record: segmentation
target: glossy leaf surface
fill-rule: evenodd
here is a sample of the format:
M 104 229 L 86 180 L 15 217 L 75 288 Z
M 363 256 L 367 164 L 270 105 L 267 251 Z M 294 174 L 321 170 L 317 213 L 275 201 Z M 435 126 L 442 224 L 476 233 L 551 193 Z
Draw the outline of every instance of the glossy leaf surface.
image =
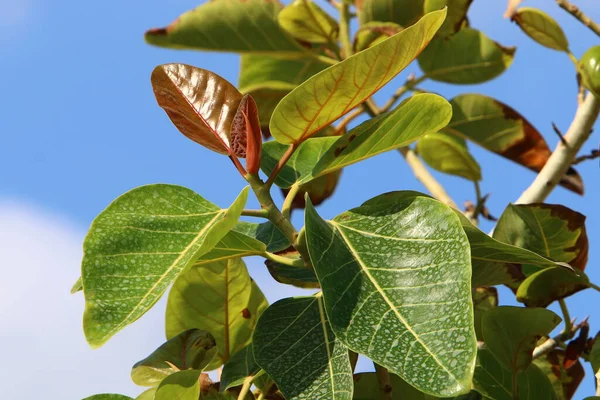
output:
M 275 108 L 269 125 L 271 133 L 278 142 L 286 144 L 300 143 L 322 128 L 333 122 L 371 96 L 407 66 L 423 49 L 429 42 L 443 21 L 446 12 L 443 10 L 427 14 L 417 23 L 375 46 L 356 54 L 310 78 L 287 95 Z
M 200 384 L 199 380 L 201 371 L 197 370 L 189 370 L 185 371 L 179 371 L 165 378 L 158 387 L 153 400 L 198 400 L 200 395 Z
M 245 147 L 241 152 L 238 147 L 236 153 L 230 135 L 231 126 L 242 98 L 241 93 L 227 81 L 213 72 L 183 64 L 165 64 L 155 68 L 151 79 L 155 95 L 159 106 L 163 108 L 175 126 L 188 138 L 212 150 L 222 154 L 235 154 L 239 156 L 245 156 Z
M 163 47 L 216 51 L 222 51 L 246 53 L 269 53 L 273 52 L 285 56 L 296 56 L 302 52 L 300 45 L 281 28 L 277 21 L 277 15 L 282 7 L 281 3 L 267 0 L 217 0 L 204 3 L 194 9 L 183 14 L 168 27 L 152 29 L 146 32 L 145 39 L 150 44 Z
M 518 9 L 512 18 L 527 35 L 538 43 L 546 47 L 560 51 L 569 52 L 569 43 L 561 27 L 554 19 L 544 12 L 535 8 L 523 7 Z
M 518 163 L 536 172 L 541 170 L 550 156 L 551 152 L 542 135 L 519 113 L 507 105 L 487 96 L 476 94 L 466 94 L 458 96 L 451 100 L 453 111 L 453 117 L 446 130 L 454 134 L 469 140 L 489 150 Z M 562 185 L 579 194 L 583 194 L 583 182 L 575 170 L 571 169 L 561 181 Z
M 516 294 L 517 300 L 529 307 L 546 307 L 556 300 L 562 299 L 589 287 L 589 280 L 583 272 L 576 273 L 559 267 L 541 270 L 527 277 L 519 286 Z
M 206 369 L 211 371 L 229 360 L 231 356 L 248 344 L 259 316 L 268 304 L 262 292 L 248 274 L 245 264 L 241 259 L 236 258 L 195 266 L 188 270 L 176 280 L 169 294 L 166 315 L 166 335 L 170 338 L 186 330 L 195 328 L 204 330 L 213 334 L 220 352 Z
M 210 333 L 196 329 L 191 329 L 180 334 L 172 338 L 157 349 L 151 355 L 135 364 L 132 369 L 131 376 L 134 383 L 141 386 L 156 386 L 166 377 L 179 370 L 185 370 L 189 369 L 202 370 L 207 366 L 217 353 L 217 349 L 215 340 Z
M 269 307 L 260 318 L 253 338 L 254 355 L 257 362 L 275 382 L 286 399 L 318 399 L 351 400 L 353 389 L 352 373 L 347 348 L 338 340 L 332 331 L 320 296 L 313 297 L 299 297 L 280 300 Z
M 512 372 L 501 365 L 487 348 L 478 350 L 477 364 L 473 380 L 474 388 L 486 398 L 497 400 L 513 400 L 512 381 Z M 517 375 L 517 383 L 519 400 L 557 400 L 556 395 L 551 383 L 545 373 L 539 369 L 536 365 L 531 364 L 525 371 Z
M 532 363 L 532 353 L 539 338 L 549 334 L 560 322 L 561 318 L 549 310 L 542 308 L 526 308 L 507 306 L 491 308 L 483 315 L 482 322 L 483 335 L 486 346 L 503 367 L 515 373 L 523 371 Z
M 502 74 L 512 63 L 515 49 L 503 47 L 489 38 L 483 32 L 470 28 L 465 28 L 448 38 L 435 38 L 418 58 L 420 67 L 431 79 L 444 82 L 458 84 L 472 84 L 486 82 Z
M 429 134 L 419 139 L 417 146 L 417 152 L 429 166 L 439 171 L 464 178 L 473 181 L 477 181 L 481 180 L 481 170 L 479 165 L 468 150 L 464 139 L 445 133 L 440 132 Z
M 99 347 L 117 332 L 143 315 L 160 297 L 181 272 L 214 247 L 236 223 L 246 202 L 248 189 L 244 189 L 229 209 L 221 209 L 190 190 L 179 186 L 159 184 L 139 187 L 128 192 L 116 199 L 93 222 L 84 243 L 84 256 L 82 264 L 82 276 L 86 306 L 83 322 L 86 338 L 92 347 Z
M 294 0 L 291 4 L 287 5 L 277 16 L 280 27 L 292 36 L 299 40 L 312 43 L 328 43 L 337 41 L 339 29 L 337 21 L 323 10 L 316 4 L 309 0 Z
M 314 268 L 322 288 L 326 307 L 335 336 L 352 350 L 366 356 L 395 373 L 423 392 L 446 397 L 469 391 L 476 353 L 471 296 L 471 275 L 469 243 L 458 218 L 450 208 L 430 198 L 414 196 L 414 192 L 396 192 L 374 198 L 360 207 L 341 214 L 331 221 L 322 220 L 312 207 L 307 207 L 305 216 L 307 245 Z
M 222 371 L 220 379 L 220 391 L 223 391 L 235 386 L 242 385 L 245 379 L 250 376 L 255 376 L 259 373 L 261 369 L 255 361 L 252 346 L 252 342 L 242 349 L 235 353 L 225 364 Z

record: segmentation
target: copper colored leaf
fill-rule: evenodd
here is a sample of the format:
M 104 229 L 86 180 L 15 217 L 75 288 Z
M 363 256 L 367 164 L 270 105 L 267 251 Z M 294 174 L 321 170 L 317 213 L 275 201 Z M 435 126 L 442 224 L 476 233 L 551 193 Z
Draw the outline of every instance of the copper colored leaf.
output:
M 536 172 L 541 170 L 551 155 L 551 151 L 539 131 L 528 121 L 511 107 L 492 98 L 478 94 L 465 94 L 458 96 L 451 100 L 453 111 L 453 117 L 445 130 L 474 142 L 486 149 L 518 163 Z M 571 168 L 560 182 L 563 186 L 579 194 L 583 194 L 583 183 L 577 172 Z
M 567 400 L 571 399 L 585 376 L 584 368 L 579 360 L 572 364 L 568 369 L 563 366 L 565 358 L 565 352 L 560 349 L 556 349 L 548 354 L 534 360 L 534 364 L 542 370 L 546 374 L 553 386 L 557 395 L 557 400 Z
M 262 141 L 262 137 L 257 107 L 253 98 L 249 95 L 244 95 L 239 105 L 231 125 L 230 135 L 231 139 L 231 147 L 234 153 L 240 157 L 247 157 L 246 166 L 249 173 L 257 173 L 260 166 L 260 161 Z
M 240 152 L 234 152 L 229 132 L 242 97 L 241 93 L 227 81 L 213 72 L 183 64 L 165 64 L 155 68 L 151 78 L 154 91 L 158 104 L 164 109 L 175 126 L 186 136 L 192 140 L 214 151 L 223 154 L 243 156 Z

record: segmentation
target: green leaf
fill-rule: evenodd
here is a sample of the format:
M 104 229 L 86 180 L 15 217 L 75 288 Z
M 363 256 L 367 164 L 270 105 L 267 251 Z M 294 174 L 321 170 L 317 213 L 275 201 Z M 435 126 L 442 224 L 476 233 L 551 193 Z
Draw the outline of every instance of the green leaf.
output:
M 292 60 L 273 57 L 265 55 L 255 55 L 247 54 L 242 56 L 239 79 L 239 89 L 243 94 L 251 94 L 258 106 L 261 125 L 267 129 L 274 109 L 281 100 L 291 91 L 307 79 L 329 66 L 313 57 L 308 57 Z
M 392 111 L 371 119 L 354 128 L 341 137 L 312 138 L 302 143 L 282 170 L 275 183 L 284 188 L 290 187 L 295 182 L 302 184 L 368 158 L 396 148 L 408 145 L 423 135 L 437 131 L 446 125 L 451 117 L 451 110 L 445 99 L 433 94 L 418 94 L 407 99 Z M 285 150 L 287 146 L 274 142 L 264 144 L 261 167 L 266 174 L 270 173 Z
M 257 285 L 250 277 L 243 260 L 236 258 L 204 264 L 189 269 L 176 280 L 168 296 L 166 316 L 166 338 L 171 338 L 183 331 L 194 328 L 205 330 L 213 335 L 220 352 L 205 370 L 215 369 L 229 360 L 231 356 L 248 344 L 259 316 L 267 306 L 267 301 Z
M 562 205 L 537 204 L 529 205 L 509 205 L 500 218 L 494 231 L 494 239 L 533 251 L 555 261 L 566 263 L 581 270 L 585 268 L 588 257 L 589 244 L 585 227 L 585 216 Z
M 598 339 L 598 335 L 594 340 L 591 351 L 590 350 L 589 360 L 591 364 L 594 373 L 598 373 L 600 370 L 600 339 Z
M 180 49 L 190 49 L 247 53 L 275 53 L 279 56 L 297 56 L 304 51 L 299 44 L 280 27 L 277 21 L 277 15 L 283 6 L 278 2 L 266 0 L 216 0 L 205 3 L 194 9 L 183 14 L 168 27 L 152 29 L 146 32 L 145 39 L 148 43 L 156 46 Z
M 310 78 L 287 95 L 276 107 L 269 125 L 271 133 L 276 140 L 285 144 L 299 144 L 317 131 L 333 122 L 371 96 L 407 66 L 429 42 L 443 21 L 446 11 L 442 10 L 426 15 L 417 23 L 375 46 L 356 54 Z
M 279 252 L 288 248 L 292 245 L 285 235 L 271 222 L 259 223 L 239 222 L 233 229 L 233 231 L 238 232 L 258 240 L 265 244 L 267 251 L 272 253 Z
M 516 373 L 523 371 L 531 364 L 533 351 L 537 342 L 541 337 L 549 334 L 560 322 L 561 318 L 551 311 L 543 308 L 526 308 L 507 306 L 491 308 L 482 317 L 482 329 L 485 343 L 488 349 L 505 368 Z
M 563 31 L 558 23 L 554 19 L 544 12 L 534 8 L 524 7 L 517 10 L 512 19 L 529 37 L 538 43 L 546 47 L 560 51 L 569 52 L 569 43 Z
M 477 287 L 473 293 L 474 315 L 474 323 L 476 335 L 478 341 L 483 341 L 482 320 L 483 315 L 490 309 L 498 306 L 498 293 L 496 288 L 492 287 Z
M 309 297 L 287 298 L 274 303 L 262 314 L 253 337 L 253 348 L 256 361 L 276 383 L 279 389 L 288 400 L 301 399 L 317 399 L 348 400 L 352 399 L 353 384 L 351 367 L 347 348 L 337 339 L 330 327 L 323 305 L 322 297 L 318 295 Z
M 133 399 L 127 396 L 122 395 L 118 394 L 97 394 L 99 395 L 94 395 L 86 398 L 82 400 L 133 400 Z
M 356 2 L 357 11 L 360 24 L 363 25 L 371 21 L 388 22 L 393 22 L 402 26 L 407 27 L 414 24 L 424 15 L 423 8 L 424 0 L 364 0 Z
M 468 150 L 465 140 L 459 137 L 440 132 L 429 134 L 419 139 L 417 146 L 417 151 L 427 164 L 438 171 L 461 177 L 473 181 L 477 181 L 481 180 L 481 172 L 480 167 Z
M 155 395 L 154 400 L 198 400 L 200 393 L 200 384 L 199 380 L 201 371 L 197 370 L 186 370 L 177 372 L 165 378 L 158 387 Z
M 229 209 L 221 209 L 190 190 L 179 186 L 158 184 L 139 187 L 128 192 L 116 199 L 93 222 L 84 243 L 84 256 L 82 264 L 82 276 L 86 306 L 83 323 L 86 338 L 91 347 L 99 347 L 120 330 L 140 317 L 156 303 L 166 289 L 186 267 L 190 266 L 202 255 L 211 250 L 236 223 L 246 202 L 249 188 L 244 189 Z
M 401 377 L 414 387 L 426 393 L 446 397 L 467 392 L 470 388 L 476 353 L 476 344 L 471 297 L 471 276 L 469 243 L 458 219 L 450 208 L 435 200 L 425 197 L 416 197 L 413 192 L 396 192 L 390 195 L 377 197 L 357 208 L 341 214 L 331 221 L 321 219 L 312 206 L 306 208 L 306 236 L 309 253 L 323 292 L 327 314 L 336 337 L 352 350 L 368 357 Z
M 516 294 L 517 300 L 529 307 L 546 307 L 556 300 L 562 299 L 589 287 L 589 280 L 586 275 L 581 272 L 577 273 L 558 267 L 541 270 L 527 277 L 519 286 Z
M 283 284 L 287 284 L 302 288 L 319 288 L 320 286 L 314 271 L 312 268 L 307 268 L 293 267 L 270 261 L 266 261 L 266 264 L 271 275 L 276 281 Z
M 296 0 L 282 9 L 277 17 L 280 27 L 296 39 L 312 43 L 334 43 L 337 39 L 339 28 L 336 20 L 324 11 L 316 4 L 309 0 Z
M 439 81 L 457 84 L 472 84 L 486 82 L 502 74 L 511 64 L 513 60 L 515 49 L 503 47 L 489 38 L 480 31 L 470 28 L 464 28 L 448 38 L 435 38 L 418 58 L 419 65 L 429 78 Z
M 478 350 L 477 365 L 473 379 L 474 388 L 486 398 L 497 400 L 513 400 L 512 381 L 512 375 L 511 371 L 504 368 L 494 357 L 488 349 L 483 348 Z M 532 364 L 526 370 L 517 376 L 517 384 L 519 400 L 556 400 L 556 395 L 551 383 L 546 375 L 536 365 Z
M 156 387 L 152 388 L 151 388 L 145 391 L 135 398 L 135 400 L 154 400 L 157 389 Z
M 467 14 L 469 8 L 473 0 L 424 0 L 424 10 L 426 13 L 443 8 L 444 6 L 448 7 L 448 13 L 445 22 L 439 30 L 437 35 L 441 37 L 446 37 L 456 33 L 461 29 L 468 25 Z
M 471 141 L 487 149 L 537 172 L 541 170 L 552 153 L 542 136 L 525 118 L 512 108 L 490 97 L 477 94 L 466 94 L 458 96 L 451 100 L 453 111 L 452 120 L 444 130 Z M 583 193 L 583 183 L 575 170 L 571 169 L 561 181 L 562 185 L 578 193 Z
M 402 26 L 392 22 L 371 21 L 361 25 L 356 33 L 353 46 L 355 52 L 360 52 L 381 42 L 403 30 Z
M 220 392 L 224 391 L 235 386 L 243 385 L 245 379 L 250 376 L 257 376 L 261 370 L 261 369 L 255 360 L 252 348 L 252 343 L 250 343 L 232 356 L 225 364 L 222 371 L 220 379 Z
M 214 357 L 218 351 L 214 337 L 210 333 L 196 329 L 190 329 L 172 338 L 162 345 L 149 356 L 135 364 L 132 369 L 131 376 L 134 383 L 141 386 L 156 386 L 167 376 L 179 370 L 185 370 L 189 369 L 202 370 L 207 366 Z
M 70 291 L 70 294 L 74 294 L 78 292 L 83 290 L 83 286 L 82 279 L 80 276 L 75 283 L 73 285 Z

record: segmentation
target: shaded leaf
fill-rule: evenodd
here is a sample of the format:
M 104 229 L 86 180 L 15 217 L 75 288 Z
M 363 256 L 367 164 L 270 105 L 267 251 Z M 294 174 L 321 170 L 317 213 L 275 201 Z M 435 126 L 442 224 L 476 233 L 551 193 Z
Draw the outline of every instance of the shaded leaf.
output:
M 117 332 L 136 320 L 152 307 L 168 287 L 186 267 L 190 266 L 202 255 L 211 250 L 236 223 L 246 202 L 249 188 L 244 189 L 229 209 L 221 209 L 190 190 L 179 186 L 157 184 L 139 187 L 124 194 L 111 203 L 93 222 L 84 243 L 84 257 L 82 263 L 82 276 L 86 305 L 83 322 L 86 339 L 92 347 L 99 347 Z
M 540 368 L 546 375 L 549 379 L 553 386 L 558 400 L 568 400 L 572 398 L 582 380 L 584 379 L 585 372 L 579 359 L 569 368 L 563 367 L 563 361 L 565 357 L 564 351 L 560 349 L 556 349 L 548 354 L 534 360 L 534 364 Z
M 371 21 L 388 22 L 393 22 L 402 26 L 407 27 L 414 24 L 424 15 L 423 6 L 424 0 L 355 0 L 356 6 L 360 24 L 363 25 Z
M 305 211 L 307 244 L 314 268 L 322 288 L 325 304 L 332 328 L 338 338 L 353 351 L 364 355 L 393 372 L 423 392 L 446 397 L 469 391 L 476 353 L 476 345 L 471 298 L 469 244 L 458 219 L 450 208 L 435 200 L 425 197 L 415 197 L 413 192 L 395 192 L 384 197 L 382 202 L 378 196 L 359 207 L 344 213 L 329 221 L 322 220 L 311 205 Z
M 496 288 L 492 287 L 477 287 L 473 294 L 474 316 L 474 323 L 476 335 L 478 341 L 483 341 L 482 320 L 483 315 L 490 309 L 498 306 L 498 293 Z
M 253 338 L 253 348 L 256 361 L 276 383 L 279 389 L 288 400 L 299 399 L 352 399 L 353 384 L 350 363 L 347 348 L 336 337 L 330 327 L 321 296 L 288 298 L 278 301 L 265 310 L 258 322 Z
M 401 31 L 403 29 L 402 26 L 392 22 L 371 21 L 361 25 L 355 35 L 353 47 L 355 52 L 360 52 L 379 43 Z
M 269 124 L 271 133 L 278 142 L 286 144 L 299 144 L 317 131 L 333 122 L 371 96 L 407 66 L 422 50 L 429 42 L 443 21 L 446 12 L 443 10 L 427 14 L 417 23 L 375 46 L 354 55 L 332 66 L 310 78 L 287 95 L 276 107 Z
M 500 362 L 494 358 L 491 352 L 487 349 L 483 348 L 478 350 L 477 364 L 473 380 L 474 389 L 480 393 L 486 398 L 497 400 L 513 400 L 512 389 L 512 374 L 510 370 L 504 368 Z M 519 400 L 557 400 L 553 387 L 547 376 L 536 365 L 531 364 L 528 368 L 517 376 L 517 383 Z
M 554 19 L 544 12 L 534 8 L 524 7 L 517 10 L 512 17 L 512 20 L 516 22 L 521 29 L 532 39 L 543 46 L 560 51 L 569 52 L 569 43 L 563 31 L 558 23 Z
M 213 72 L 183 64 L 165 64 L 155 68 L 151 79 L 155 95 L 159 106 L 163 108 L 173 123 L 185 136 L 209 149 L 222 154 L 236 155 L 241 157 L 245 156 L 245 146 L 242 150 L 232 142 L 230 135 L 231 126 L 242 98 L 240 92 L 226 80 Z
M 131 376 L 134 383 L 141 386 L 156 386 L 167 376 L 179 370 L 185 370 L 189 369 L 202 370 L 207 366 L 217 353 L 217 349 L 215 339 L 210 333 L 196 329 L 190 329 L 172 338 L 162 345 L 149 356 L 135 364 L 132 369 Z
M 481 172 L 480 167 L 468 150 L 465 140 L 459 137 L 440 132 L 429 134 L 418 140 L 417 147 L 417 151 L 427 164 L 438 171 L 461 177 L 473 181 L 477 181 L 481 180 Z
M 588 259 L 589 244 L 585 227 L 585 216 L 562 205 L 539 204 L 509 205 L 499 219 L 493 235 L 497 240 L 533 251 L 555 261 L 566 263 L 580 270 L 584 270 Z
M 268 304 L 262 292 L 249 275 L 243 260 L 236 258 L 200 265 L 189 269 L 176 280 L 169 294 L 166 315 L 166 335 L 170 339 L 184 330 L 195 328 L 204 330 L 213 334 L 220 352 L 205 370 L 215 369 L 229 360 L 231 356 L 248 344 L 259 316 Z
M 268 260 L 266 260 L 265 263 L 272 277 L 277 281 L 281 283 L 303 288 L 319 288 L 319 284 L 313 268 L 304 268 L 285 265 Z M 286 251 L 285 256 L 296 256 L 293 258 L 300 258 L 298 252 L 294 251 L 292 255 Z
M 319 205 L 332 196 L 336 189 L 342 172 L 342 170 L 338 170 L 318 177 L 304 184 L 300 185 L 300 189 L 292 201 L 291 205 L 291 209 L 301 209 L 305 208 L 306 193 L 310 200 L 315 206 Z M 284 197 L 288 195 L 289 191 L 288 189 L 281 189 Z
M 242 385 L 247 377 L 252 376 L 256 376 L 261 370 L 254 358 L 252 347 L 252 342 L 234 354 L 225 364 L 222 371 L 220 379 L 220 392 L 236 386 Z
M 94 395 L 86 398 L 82 400 L 133 400 L 133 399 L 127 396 L 122 395 L 118 394 L 97 394 L 99 395 Z
M 180 371 L 170 375 L 164 379 L 158 387 L 153 400 L 197 400 L 200 396 L 200 382 L 199 382 L 201 371 L 197 370 L 187 370 L 185 371 Z
M 257 239 L 265 244 L 268 252 L 278 252 L 286 249 L 292 245 L 287 238 L 273 223 L 269 222 L 259 223 L 239 222 L 232 230 Z
M 526 308 L 507 306 L 491 308 L 482 317 L 482 330 L 486 346 L 498 361 L 507 369 L 516 373 L 523 371 L 532 363 L 532 354 L 537 342 L 541 337 L 549 334 L 560 322 L 561 318 L 551 311 L 543 308 Z
M 589 360 L 591 364 L 594 373 L 598 373 L 600 370 L 600 338 L 599 340 L 600 335 L 597 335 L 594 340 L 589 356 Z
M 216 0 L 205 3 L 194 9 L 183 14 L 168 27 L 151 29 L 145 33 L 145 40 L 150 44 L 163 47 L 247 53 L 276 53 L 281 56 L 296 56 L 303 51 L 299 44 L 280 27 L 277 21 L 277 15 L 282 7 L 281 3 L 268 0 Z
M 438 130 L 446 125 L 451 116 L 449 104 L 439 96 L 431 94 L 419 94 L 409 98 L 392 111 L 371 119 L 354 128 L 339 138 L 312 138 L 302 143 L 283 169 L 275 182 L 282 187 L 289 187 L 295 182 L 302 184 L 324 175 L 341 169 L 347 166 L 384 152 L 410 144 L 421 136 Z M 274 143 L 265 143 L 261 167 L 266 174 L 270 173 L 285 150 L 285 145 Z
M 448 7 L 448 13 L 444 23 L 438 32 L 438 36 L 446 37 L 455 33 L 465 26 L 467 19 L 467 12 L 473 0 L 424 0 L 424 10 L 426 13 L 443 8 L 444 6 Z
M 445 130 L 472 141 L 486 149 L 518 163 L 536 172 L 540 172 L 552 153 L 542 136 L 527 120 L 516 111 L 507 105 L 487 96 L 476 94 L 465 94 L 458 96 L 451 100 L 453 111 L 452 119 Z M 571 168 L 560 184 L 579 194 L 583 194 L 583 182 L 575 170 Z
M 534 273 L 527 277 L 519 286 L 516 293 L 517 300 L 523 303 L 529 307 L 546 307 L 556 300 L 562 299 L 589 287 L 589 280 L 586 275 L 581 272 L 576 274 L 566 269 L 557 267 L 542 270 Z
M 292 36 L 300 40 L 312 43 L 330 43 L 336 41 L 339 32 L 339 28 L 336 20 L 324 11 L 316 4 L 309 0 L 296 0 L 282 9 L 277 17 L 280 27 Z
M 502 74 L 512 63 L 516 49 L 504 47 L 493 41 L 480 31 L 468 27 L 447 38 L 435 38 L 418 58 L 419 65 L 429 78 L 439 81 L 457 84 L 472 84 L 486 82 Z

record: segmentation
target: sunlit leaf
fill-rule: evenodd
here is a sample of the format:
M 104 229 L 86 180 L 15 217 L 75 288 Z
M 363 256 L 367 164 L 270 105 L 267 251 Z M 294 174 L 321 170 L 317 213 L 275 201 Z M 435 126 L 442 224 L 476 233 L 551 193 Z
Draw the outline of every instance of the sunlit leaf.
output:
M 371 21 L 361 25 L 356 33 L 353 46 L 355 52 L 359 52 L 375 45 L 383 41 L 401 31 L 404 27 L 392 22 Z
M 145 391 L 135 398 L 135 400 L 154 400 L 157 388 L 151 388 Z
M 198 400 L 200 393 L 200 384 L 199 380 L 201 371 L 197 370 L 187 370 L 185 371 L 180 371 L 170 375 L 164 379 L 158 387 L 153 400 Z
M 470 28 L 464 28 L 455 34 L 447 38 L 435 38 L 418 58 L 421 69 L 433 80 L 457 84 L 473 84 L 488 81 L 500 75 L 511 65 L 515 52 L 515 48 L 506 48 L 493 41 L 480 31 Z
M 155 28 L 146 32 L 145 39 L 150 44 L 163 47 L 247 53 L 276 53 L 281 56 L 296 56 L 303 51 L 299 44 L 280 27 L 277 21 L 277 15 L 283 7 L 280 2 L 266 0 L 213 0 L 205 3 L 194 9 L 183 14 L 170 25 L 164 28 Z
M 355 0 L 356 6 L 360 24 L 363 25 L 371 21 L 388 22 L 393 22 L 403 27 L 407 27 L 418 21 L 424 14 L 423 8 L 424 0 Z
M 536 172 L 540 171 L 546 163 L 552 153 L 542 136 L 527 120 L 512 108 L 492 98 L 477 94 L 466 94 L 458 96 L 451 100 L 453 111 L 452 119 L 445 130 L 469 140 L 489 150 L 518 163 Z M 562 185 L 579 194 L 583 194 L 583 183 L 575 170 L 571 168 L 565 177 L 561 181 Z
M 544 12 L 534 8 L 524 7 L 518 9 L 512 18 L 527 35 L 538 43 L 546 47 L 560 51 L 569 52 L 569 43 L 563 31 L 558 23 L 554 19 Z
M 245 147 L 243 152 L 234 148 L 230 135 L 230 129 L 242 97 L 241 93 L 226 80 L 213 72 L 183 64 L 165 64 L 155 68 L 151 79 L 155 95 L 159 106 L 163 108 L 175 126 L 186 136 L 192 140 L 212 150 L 222 154 L 235 154 L 241 157 L 245 156 Z
M 582 272 L 575 273 L 564 268 L 556 267 L 542 270 L 532 274 L 525 279 L 519 286 L 516 294 L 517 300 L 523 303 L 529 307 L 546 307 L 556 300 L 562 299 L 589 287 L 589 280 L 586 275 Z
M 82 264 L 82 276 L 86 306 L 83 323 L 86 338 L 92 347 L 99 347 L 120 330 L 136 320 L 155 304 L 167 288 L 185 268 L 191 265 L 202 255 L 211 250 L 236 223 L 246 203 L 248 188 L 244 189 L 229 209 L 221 209 L 190 190 L 179 186 L 158 184 L 140 187 L 129 191 L 112 202 L 93 222 L 84 243 L 84 256 Z
M 253 337 L 253 348 L 256 361 L 276 383 L 279 389 L 288 400 L 299 399 L 319 399 L 346 400 L 352 399 L 353 385 L 351 368 L 347 348 L 337 339 L 330 327 L 321 295 L 311 297 L 300 297 L 283 299 L 273 304 L 262 314 Z
M 149 356 L 135 364 L 132 369 L 131 376 L 134 383 L 141 386 L 156 386 L 166 377 L 179 370 L 195 369 L 201 371 L 207 366 L 217 353 L 217 349 L 215 340 L 210 333 L 196 329 L 190 329 L 172 338 L 162 345 Z
M 478 350 L 477 364 L 473 380 L 474 388 L 486 398 L 497 400 L 514 400 L 512 384 L 512 374 L 510 370 L 506 369 L 497 361 L 489 350 L 484 348 Z M 518 400 L 557 400 L 555 392 L 551 383 L 545 373 L 539 369 L 536 365 L 531 364 L 528 368 L 517 376 Z
M 339 31 L 337 21 L 323 10 L 316 4 L 310 0 L 294 0 L 292 3 L 283 8 L 277 17 L 280 27 L 292 36 L 300 40 L 312 43 L 332 43 L 336 41 Z
M 462 138 L 441 132 L 439 133 L 431 133 L 419 139 L 417 146 L 417 152 L 429 166 L 439 171 L 464 178 L 473 181 L 477 181 L 481 180 L 481 172 L 480 167 L 468 150 L 465 140 Z
M 406 146 L 425 134 L 435 132 L 445 126 L 451 118 L 451 110 L 445 99 L 433 94 L 419 94 L 409 98 L 392 111 L 367 121 L 356 127 L 340 137 L 311 138 L 302 143 L 282 170 L 275 183 L 286 189 L 295 182 L 303 183 L 376 155 L 399 147 Z M 273 142 L 265 143 L 261 167 L 266 174 L 270 173 L 287 147 Z
M 238 258 L 203 264 L 189 269 L 176 280 L 168 296 L 166 319 L 166 334 L 169 339 L 183 331 L 194 328 L 205 330 L 213 335 L 220 352 L 205 370 L 212 370 L 227 362 L 231 356 L 248 344 L 259 316 L 268 304 L 262 292 L 249 275 L 243 261 Z
M 448 6 L 448 14 L 444 23 L 438 32 L 438 36 L 446 37 L 455 33 L 465 26 L 467 19 L 467 12 L 473 0 L 424 0 L 424 10 L 426 13 L 443 8 L 444 6 Z
M 496 288 L 492 287 L 477 287 L 473 293 L 474 315 L 474 323 L 477 339 L 479 341 L 483 341 L 482 320 L 483 315 L 491 308 L 498 306 L 498 292 Z
M 523 371 L 532 363 L 532 353 L 539 338 L 549 334 L 560 322 L 561 318 L 551 311 L 543 308 L 526 308 L 507 306 L 491 308 L 483 315 L 482 322 L 483 335 L 486 346 L 498 361 L 507 369 L 516 373 Z
M 494 232 L 494 236 L 497 240 L 530 250 L 555 261 L 563 262 L 581 270 L 585 268 L 588 258 L 589 243 L 585 227 L 585 216 L 562 205 L 537 204 L 529 205 L 509 205 L 500 218 Z
M 252 347 L 252 342 L 236 353 L 224 364 L 220 379 L 220 391 L 226 390 L 232 387 L 242 385 L 245 379 L 250 376 L 256 376 L 261 370 L 254 358 Z
M 393 372 L 421 391 L 439 396 L 452 396 L 469 391 L 476 353 L 476 345 L 471 297 L 471 276 L 469 243 L 458 218 L 450 208 L 433 199 L 415 196 L 413 192 L 396 192 L 383 198 L 377 197 L 357 208 L 341 214 L 331 221 L 321 219 L 312 206 L 306 208 L 306 236 L 309 253 L 323 291 L 325 304 L 332 328 L 337 338 L 352 350 L 364 355 Z
M 298 144 L 312 135 L 317 131 L 333 122 L 371 96 L 407 66 L 423 49 L 429 42 L 443 21 L 446 11 L 440 10 L 426 15 L 417 23 L 375 46 L 356 54 L 310 78 L 287 95 L 275 108 L 269 125 L 271 133 L 276 140 L 285 144 Z
M 70 294 L 74 294 L 78 292 L 83 290 L 83 286 L 82 279 L 80 276 L 75 283 L 73 285 L 70 291 Z
M 534 364 L 540 368 L 546 375 L 554 387 L 555 392 L 558 400 L 570 400 L 573 396 L 584 377 L 585 373 L 584 368 L 578 359 L 570 368 L 565 368 L 563 364 L 565 357 L 565 352 L 561 349 L 556 349 L 548 354 L 534 360 Z

